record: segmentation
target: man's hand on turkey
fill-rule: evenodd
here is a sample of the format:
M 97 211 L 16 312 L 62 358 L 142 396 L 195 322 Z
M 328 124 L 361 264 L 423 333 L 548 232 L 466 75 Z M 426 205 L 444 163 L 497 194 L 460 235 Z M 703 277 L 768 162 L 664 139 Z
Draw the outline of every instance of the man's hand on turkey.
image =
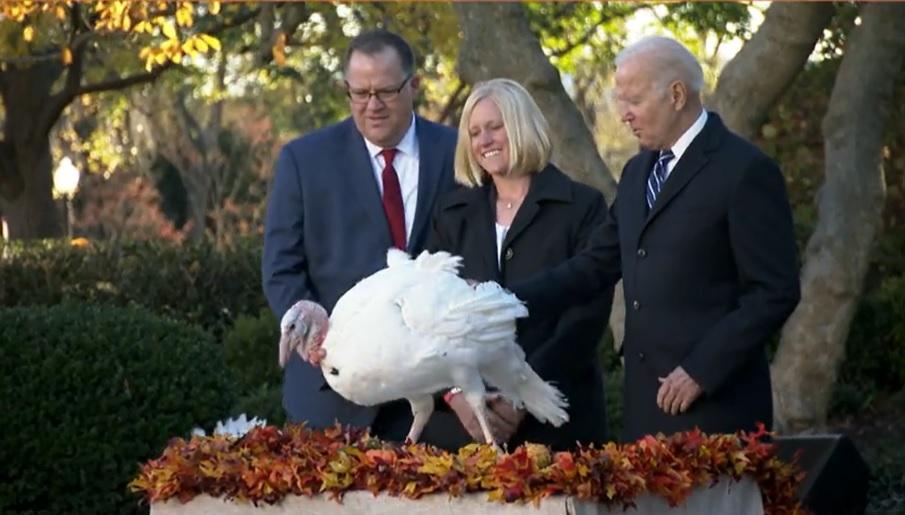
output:
M 329 320 L 325 309 L 318 304 L 310 301 L 302 300 L 293 305 L 284 315 L 281 321 L 281 337 L 279 345 L 279 363 L 282 368 L 289 362 L 293 349 L 298 353 L 302 359 L 313 365 L 317 366 L 326 355 L 322 345 L 329 326 Z
M 507 411 L 502 416 L 486 404 L 485 383 L 491 385 L 519 410 L 523 407 L 541 422 L 548 422 L 557 427 L 568 421 L 567 401 L 559 390 L 539 377 L 525 360 L 525 353 L 516 341 L 516 319 L 529 314 L 519 299 L 496 283 L 486 282 L 473 286 L 457 275 L 462 259 L 445 252 L 424 252 L 414 259 L 398 249 L 389 249 L 387 257 L 387 267 L 362 280 L 341 297 L 333 309 L 323 349 L 326 353 L 320 364 L 328 385 L 340 395 L 360 405 L 370 406 L 405 398 L 411 405 L 414 418 L 407 440 L 416 443 L 434 408 L 433 394 L 455 386 L 461 388 L 460 400 L 468 404 L 476 417 L 484 443 L 495 443 L 490 420 L 503 432 L 512 432 L 513 419 Z M 477 432 L 469 421 L 469 432 Z

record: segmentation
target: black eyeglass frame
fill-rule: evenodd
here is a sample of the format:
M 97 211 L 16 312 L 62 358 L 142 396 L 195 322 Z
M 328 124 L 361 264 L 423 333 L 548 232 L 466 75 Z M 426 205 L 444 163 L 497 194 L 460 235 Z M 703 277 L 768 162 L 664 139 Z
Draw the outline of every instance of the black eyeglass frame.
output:
M 361 90 L 353 91 L 347 81 L 344 81 L 346 86 L 346 95 L 353 103 L 362 104 L 367 104 L 370 100 L 372 96 L 382 103 L 390 102 L 396 99 L 406 85 L 414 76 L 414 74 L 409 74 L 398 87 L 378 90 Z

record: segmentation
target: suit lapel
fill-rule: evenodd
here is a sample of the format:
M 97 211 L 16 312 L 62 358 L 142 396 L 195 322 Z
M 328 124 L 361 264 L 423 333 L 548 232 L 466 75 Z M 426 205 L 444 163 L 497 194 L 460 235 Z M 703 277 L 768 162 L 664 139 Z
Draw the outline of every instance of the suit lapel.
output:
M 646 190 L 648 177 L 656 159 L 658 153 L 650 151 L 644 151 L 638 156 L 637 163 L 623 173 L 623 180 L 627 182 L 624 190 L 620 190 L 618 199 L 620 212 L 619 224 L 622 231 L 628 235 L 634 235 L 634 239 L 631 243 L 633 249 L 637 247 L 637 242 L 648 215 L 648 210 L 646 204 Z M 623 194 L 626 202 L 623 201 Z
M 411 253 L 413 249 L 420 247 L 423 242 L 417 241 L 420 235 L 424 234 L 432 213 L 432 207 L 439 190 L 440 182 L 443 176 L 443 168 L 445 156 L 442 147 L 435 141 L 433 129 L 420 118 L 416 116 L 416 135 L 419 146 L 419 163 L 418 194 L 416 206 L 416 210 L 410 237 L 406 249 Z
M 570 202 L 572 198 L 571 188 L 568 178 L 551 164 L 533 177 L 529 190 L 510 227 L 504 240 L 504 247 L 509 245 L 513 241 L 525 230 L 529 227 L 540 212 L 542 202 L 549 201 Z
M 499 283 L 503 280 L 499 267 L 496 226 L 494 208 L 496 201 L 495 190 L 489 182 L 481 187 L 481 194 L 472 197 L 473 201 L 469 208 L 473 215 L 469 217 L 471 224 L 478 228 L 479 236 L 475 245 L 479 247 L 478 252 L 484 263 L 484 269 L 489 272 L 489 278 Z
M 704 166 L 708 160 L 699 145 L 693 143 L 682 156 L 679 162 L 668 177 L 648 214 L 645 222 L 645 226 L 663 210 L 687 184 Z
M 645 221 L 644 228 L 655 218 L 704 167 L 709 161 L 708 155 L 712 148 L 719 145 L 719 139 L 725 129 L 719 117 L 714 113 L 708 111 L 708 120 L 702 131 L 692 142 L 686 150 L 664 184 L 658 196 Z
M 346 133 L 346 148 L 350 150 L 345 161 L 348 169 L 342 172 L 348 177 L 347 186 L 359 199 L 359 203 L 367 213 L 367 218 L 372 221 L 373 228 L 385 237 L 388 247 L 392 245 L 392 241 L 382 204 L 380 193 L 375 179 L 373 165 L 362 135 L 358 131 L 351 119 L 347 119 L 345 123 L 347 128 Z

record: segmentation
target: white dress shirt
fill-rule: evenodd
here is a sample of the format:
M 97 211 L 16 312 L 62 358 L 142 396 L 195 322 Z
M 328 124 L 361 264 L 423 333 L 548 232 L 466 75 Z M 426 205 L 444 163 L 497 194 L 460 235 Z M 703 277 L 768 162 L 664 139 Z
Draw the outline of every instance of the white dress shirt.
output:
M 419 148 L 415 130 L 416 121 L 413 113 L 410 126 L 400 142 L 395 147 L 398 151 L 394 159 L 393 165 L 398 177 L 402 196 L 406 231 L 406 241 L 410 241 L 417 203 L 417 199 L 419 172 Z M 383 191 L 382 173 L 385 164 L 381 152 L 384 148 L 376 145 L 365 138 L 365 143 L 369 153 L 378 190 L 382 197 Z
M 680 136 L 670 149 L 673 153 L 675 157 L 668 162 L 666 178 L 668 179 L 676 165 L 679 161 L 684 153 L 698 134 L 703 130 L 707 120 L 707 112 L 703 108 L 701 113 L 694 123 Z
M 498 269 L 501 269 L 501 265 L 502 247 L 504 241 L 510 227 L 495 223 L 495 227 L 497 248 L 498 265 Z

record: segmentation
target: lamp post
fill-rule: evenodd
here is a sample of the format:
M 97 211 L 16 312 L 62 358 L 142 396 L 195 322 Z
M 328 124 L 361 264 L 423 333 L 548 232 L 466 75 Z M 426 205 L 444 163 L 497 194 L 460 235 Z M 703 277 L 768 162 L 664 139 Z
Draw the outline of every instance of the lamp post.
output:
M 74 165 L 69 157 L 64 157 L 54 171 L 53 176 L 54 187 L 59 194 L 63 196 L 65 205 L 66 231 L 67 237 L 71 240 L 73 235 L 72 232 L 72 220 L 73 216 L 72 205 L 72 198 L 78 187 L 78 183 L 80 178 L 80 171 Z

